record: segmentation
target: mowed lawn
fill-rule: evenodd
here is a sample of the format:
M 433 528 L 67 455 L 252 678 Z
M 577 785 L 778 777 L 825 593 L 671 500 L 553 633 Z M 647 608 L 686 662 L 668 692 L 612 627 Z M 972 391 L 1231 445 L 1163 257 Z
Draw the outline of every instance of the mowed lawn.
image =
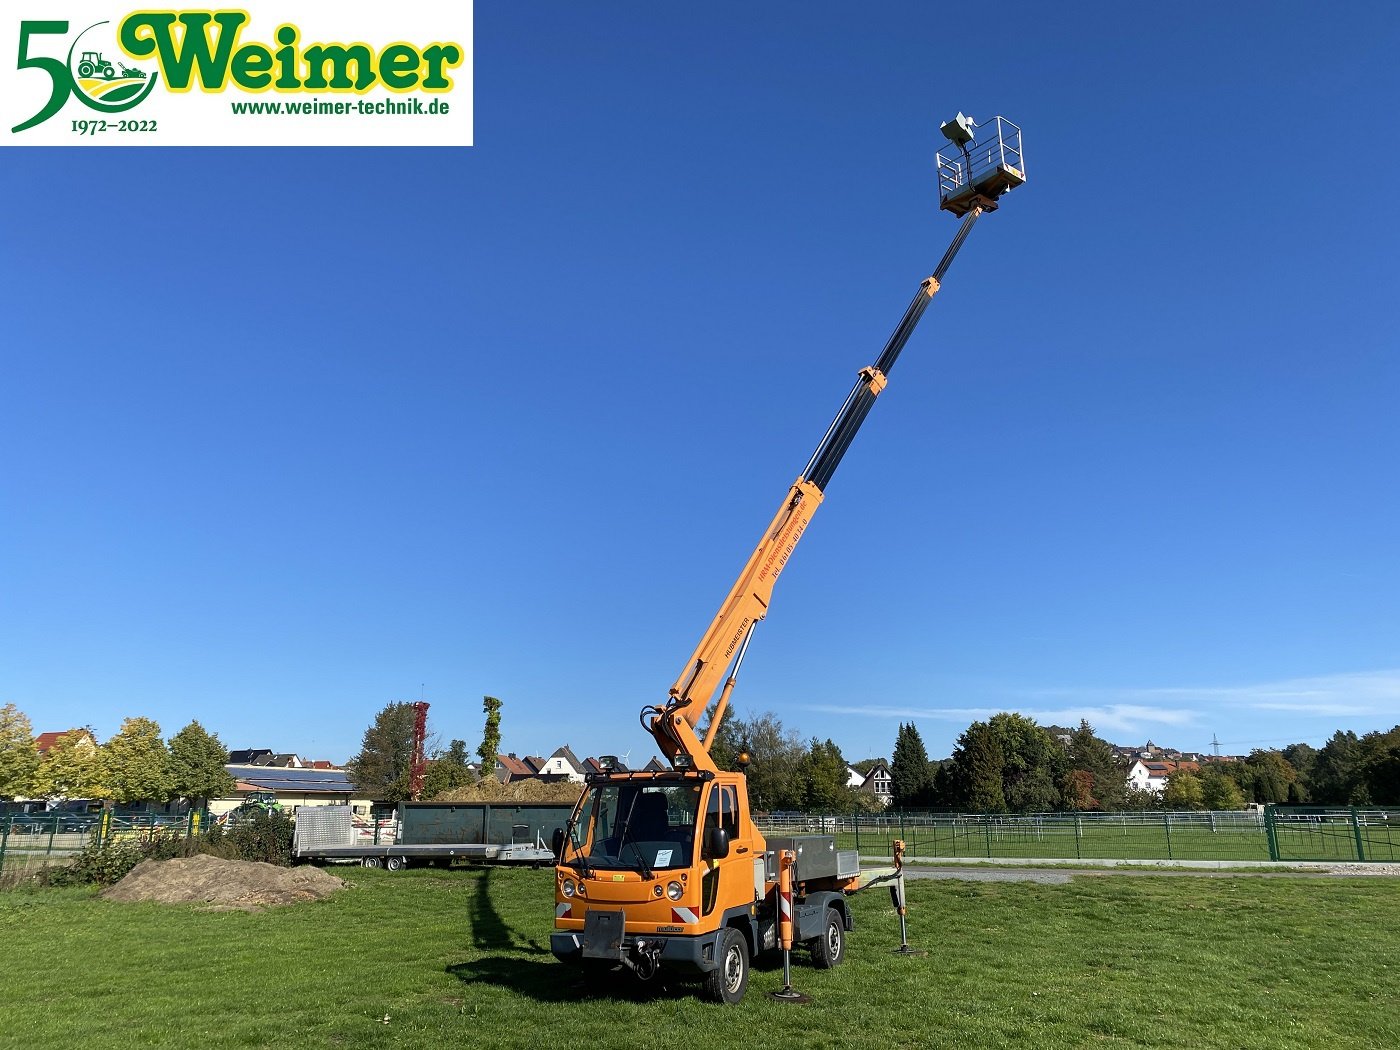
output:
M 857 925 L 846 966 L 818 973 L 797 953 L 793 985 L 814 999 L 807 1007 L 779 1004 L 765 995 L 782 984 L 776 961 L 754 972 L 747 1001 L 733 1009 L 700 1002 L 685 981 L 626 988 L 619 998 L 591 998 L 547 949 L 553 911 L 552 872 L 507 869 L 387 872 L 347 869 L 351 888 L 324 901 L 255 913 L 200 911 L 188 906 L 110 904 L 81 889 L 0 893 L 0 1046 L 33 1047 L 532 1047 L 800 1046 L 805 1047 L 981 1047 L 1356 1048 L 1400 1047 L 1400 880 L 1093 876 L 1060 886 L 920 880 L 909 884 L 911 942 L 930 951 L 924 958 L 895 957 L 899 928 L 886 894 L 872 890 L 854 898 Z

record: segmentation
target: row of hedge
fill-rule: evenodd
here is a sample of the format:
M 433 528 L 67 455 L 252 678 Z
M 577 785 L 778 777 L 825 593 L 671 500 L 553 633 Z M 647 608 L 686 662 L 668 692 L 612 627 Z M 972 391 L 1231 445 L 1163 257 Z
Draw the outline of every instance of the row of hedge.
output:
M 145 859 L 163 860 L 207 854 L 226 859 L 269 863 L 285 867 L 291 865 L 293 821 L 281 812 L 275 811 L 257 816 L 227 829 L 216 824 L 203 833 L 193 836 L 171 830 L 157 832 L 139 839 L 126 838 L 88 845 L 66 866 L 44 868 L 38 879 L 45 885 L 66 886 L 93 884 L 110 885 L 119 881 L 139 863 Z

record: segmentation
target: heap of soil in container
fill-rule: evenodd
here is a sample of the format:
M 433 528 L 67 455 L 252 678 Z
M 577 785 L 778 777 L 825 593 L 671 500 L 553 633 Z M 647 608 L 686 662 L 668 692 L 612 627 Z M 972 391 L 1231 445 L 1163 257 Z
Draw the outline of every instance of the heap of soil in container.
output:
M 266 906 L 289 904 L 322 898 L 344 887 L 344 881 L 315 867 L 284 868 L 265 863 L 220 859 L 206 854 L 193 857 L 161 861 L 145 860 L 136 865 L 123 879 L 103 892 L 104 899 L 122 902 L 197 903 L 220 909 L 254 910 Z

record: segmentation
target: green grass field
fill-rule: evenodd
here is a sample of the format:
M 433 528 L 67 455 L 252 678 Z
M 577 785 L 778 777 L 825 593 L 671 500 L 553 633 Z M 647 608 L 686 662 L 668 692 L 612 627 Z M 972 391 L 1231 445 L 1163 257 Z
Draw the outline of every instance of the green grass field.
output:
M 85 889 L 0 893 L 0 939 L 4 952 L 0 1047 L 434 1047 L 442 1045 L 620 1047 L 727 1046 L 742 1039 L 801 1047 L 1000 1047 L 1327 1048 L 1400 1046 L 1400 880 L 1230 879 L 1094 876 L 1065 886 L 937 881 L 909 883 L 911 943 L 931 951 L 923 958 L 897 958 L 898 926 L 886 895 L 873 891 L 854 897 L 856 925 L 846 966 L 818 973 L 798 954 L 793 984 L 815 1000 L 804 1007 L 780 1005 L 764 995 L 782 984 L 776 962 L 756 968 L 746 1003 L 729 1009 L 697 1001 L 684 981 L 629 989 L 618 998 L 589 998 L 571 974 L 547 953 L 552 916 L 551 872 L 499 869 L 391 873 L 347 869 L 352 888 L 324 901 L 251 914 L 104 902 Z

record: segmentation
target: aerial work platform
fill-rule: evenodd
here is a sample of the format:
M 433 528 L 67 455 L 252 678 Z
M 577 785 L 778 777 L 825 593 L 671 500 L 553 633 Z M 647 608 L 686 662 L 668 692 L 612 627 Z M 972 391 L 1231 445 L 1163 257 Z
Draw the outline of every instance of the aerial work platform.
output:
M 950 143 L 938 151 L 937 162 L 940 208 L 962 217 L 979 202 L 984 210 L 993 210 L 1002 194 L 1023 184 L 1026 180 L 1020 128 L 999 115 L 980 125 L 960 112 L 957 117 L 943 124 L 940 129 Z

